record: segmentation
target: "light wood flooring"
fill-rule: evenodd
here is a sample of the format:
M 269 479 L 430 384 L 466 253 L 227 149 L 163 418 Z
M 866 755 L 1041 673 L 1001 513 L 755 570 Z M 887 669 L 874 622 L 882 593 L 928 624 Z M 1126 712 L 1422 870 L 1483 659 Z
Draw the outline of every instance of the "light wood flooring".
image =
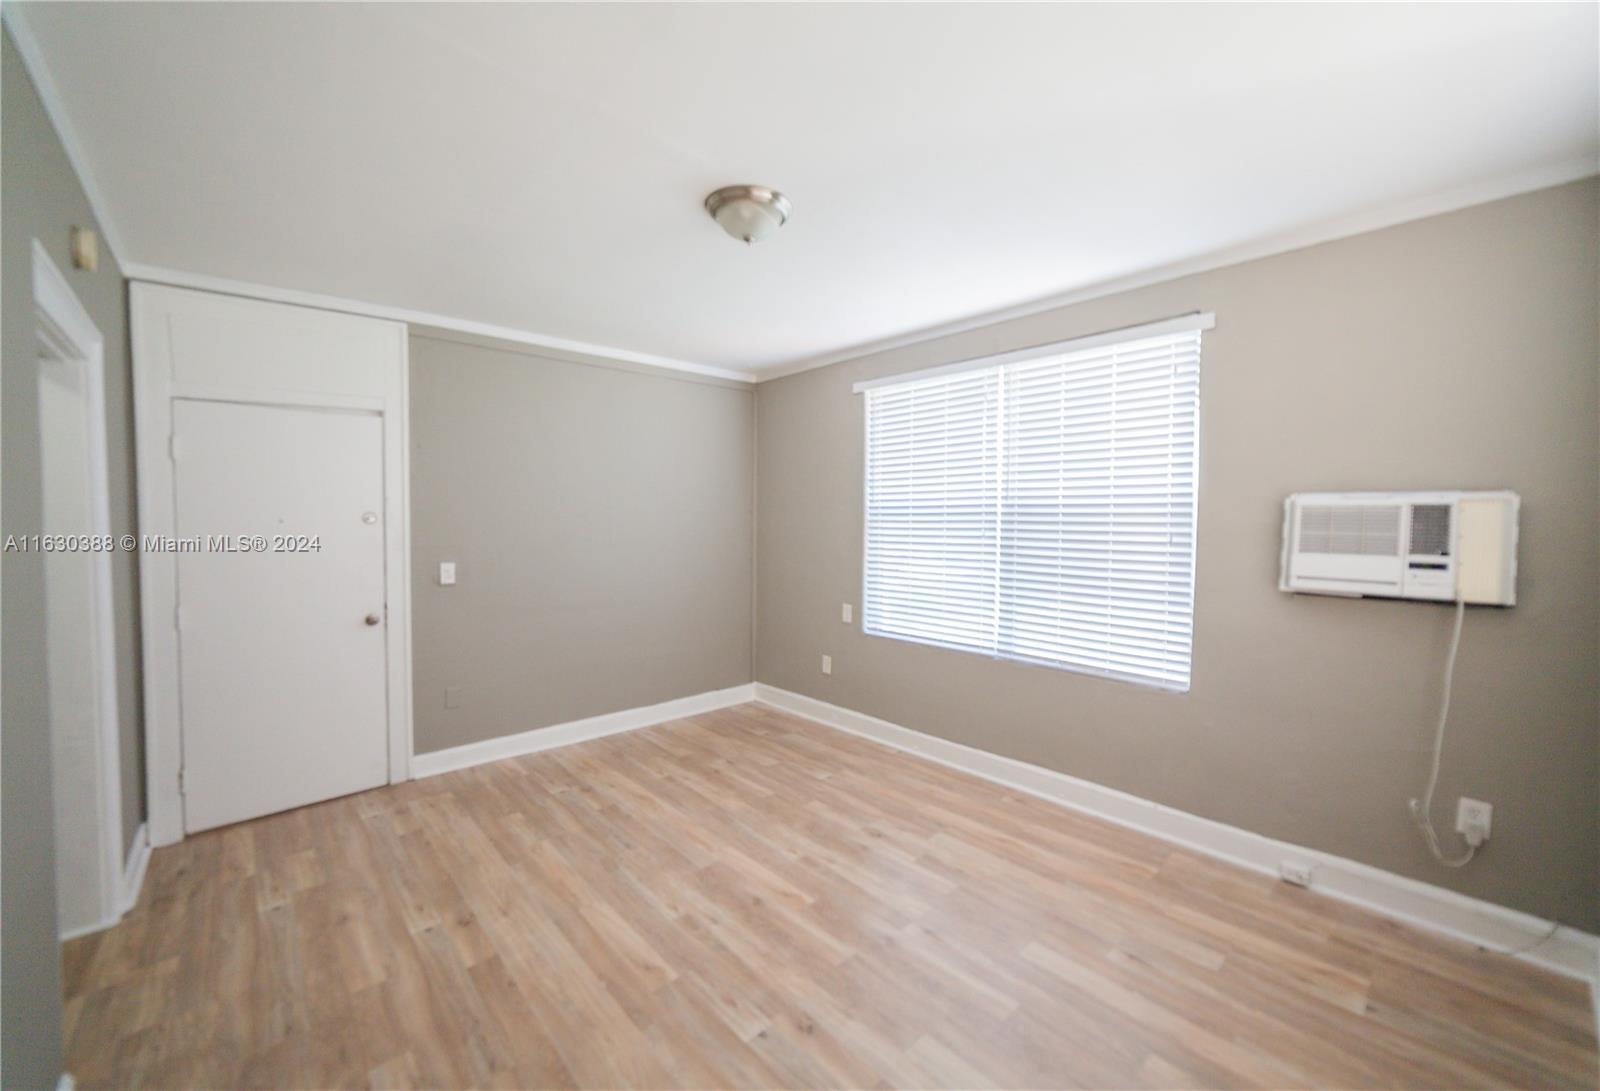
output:
M 1596 1087 L 1594 1026 L 1584 985 L 1359 910 L 760 706 L 747 706 L 372 792 L 204 834 L 155 852 L 140 904 L 117 928 L 66 945 L 68 1065 L 80 1087 L 1097 1087 Z

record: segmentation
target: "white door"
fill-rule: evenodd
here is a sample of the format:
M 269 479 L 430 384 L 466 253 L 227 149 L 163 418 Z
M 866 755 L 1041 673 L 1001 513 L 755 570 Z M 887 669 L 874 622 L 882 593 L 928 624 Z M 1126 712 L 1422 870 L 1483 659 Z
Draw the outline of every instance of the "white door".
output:
M 185 829 L 192 833 L 388 783 L 383 420 L 378 414 L 331 409 L 175 399 L 173 405 L 177 563 L 179 666 Z
M 65 937 L 110 924 L 117 907 L 120 814 L 110 813 L 118 802 L 107 797 L 106 785 L 119 775 L 107 726 L 110 658 L 108 557 L 104 551 L 70 547 L 69 540 L 106 534 L 103 509 L 97 519 L 95 461 L 99 449 L 92 424 L 97 407 L 85 361 L 48 356 L 40 358 L 39 388 L 43 532 L 66 537 L 65 547 L 44 554 L 47 684 L 49 699 L 59 927 Z

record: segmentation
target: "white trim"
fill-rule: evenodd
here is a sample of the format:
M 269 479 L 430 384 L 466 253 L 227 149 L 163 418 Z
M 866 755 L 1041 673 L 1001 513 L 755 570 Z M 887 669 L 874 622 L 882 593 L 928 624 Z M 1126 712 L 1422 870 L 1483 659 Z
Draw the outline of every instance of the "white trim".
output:
M 265 404 L 368 409 L 383 419 L 385 524 L 385 599 L 388 615 L 386 643 L 389 783 L 399 783 L 411 778 L 413 699 L 411 641 L 408 330 L 403 323 L 323 314 L 317 321 L 348 328 L 350 323 L 378 322 L 393 341 L 392 374 L 386 373 L 383 388 L 355 394 L 278 387 L 222 386 L 173 379 L 169 355 L 173 307 L 197 305 L 281 309 L 281 303 L 137 282 L 129 288 L 140 535 L 175 535 L 174 467 L 170 457 L 172 402 L 177 397 Z M 177 843 L 185 837 L 183 802 L 179 786 L 182 752 L 178 644 L 173 622 L 177 605 L 176 555 L 139 550 L 149 841 L 155 847 Z
M 115 892 L 116 906 L 99 920 L 88 925 L 62 932 L 60 941 L 64 942 L 115 927 L 137 903 L 152 852 L 146 823 L 140 823 L 125 862 L 120 868 Z
M 121 266 L 128 279 L 187 288 L 439 328 L 538 347 L 754 384 L 758 377 L 752 373 L 691 362 L 665 356 L 546 335 L 520 329 L 410 309 L 172 269 L 125 260 Z
M 654 725 L 756 700 L 754 683 L 746 683 L 738 686 L 549 726 L 438 751 L 415 755 L 410 763 L 414 777 L 420 779 L 491 762 L 569 745 Z
M 32 286 L 35 308 L 44 314 L 56 328 L 51 332 L 68 340 L 75 351 L 86 353 L 92 351 L 97 343 L 103 345 L 103 338 L 93 320 L 41 242 L 36 238 L 31 241 L 32 267 Z
M 59 941 L 64 944 L 73 940 L 110 929 L 120 923 L 121 919 L 120 914 L 115 914 L 75 928 L 61 930 L 59 937 Z
M 940 738 L 858 712 L 761 683 L 755 683 L 756 701 L 836 729 L 866 738 L 1258 872 L 1276 875 L 1279 863 L 1287 859 L 1312 866 L 1314 890 L 1404 922 L 1495 950 L 1525 947 L 1549 932 L 1550 921 L 1333 855 L 1256 834 L 1072 776 Z M 1562 925 L 1548 942 L 1515 956 L 1553 971 L 1595 983 L 1600 955 L 1600 937 Z
M 142 550 L 138 551 L 146 788 L 146 824 L 149 841 L 156 846 L 178 843 L 184 836 L 178 781 L 181 759 L 176 639 L 169 620 L 176 607 L 176 582 L 171 559 Z M 129 285 L 129 312 L 133 407 L 135 420 L 136 497 L 140 535 L 169 532 L 174 525 L 171 465 L 165 465 L 160 448 L 169 442 L 171 409 L 166 369 L 152 366 L 143 345 L 166 323 L 144 317 L 137 286 Z
M 953 321 L 931 325 L 814 356 L 757 370 L 755 381 L 764 382 L 935 340 L 940 338 L 1259 259 L 1274 256 L 1588 178 L 1600 171 L 1594 156 L 1580 156 L 1415 198 L 1326 219 L 1125 276 L 1093 283 L 1017 305 L 990 310 Z
M 114 257 L 120 260 L 124 255 L 121 239 L 114 223 L 108 213 L 109 207 L 66 111 L 51 72 L 24 13 L 24 5 L 3 2 L 0 6 L 0 18 L 9 29 L 38 96 L 84 192 L 99 229 Z
M 137 903 L 152 853 L 146 824 L 140 823 L 125 862 L 121 867 L 115 892 L 116 906 L 93 923 L 63 932 L 60 938 L 64 942 L 115 927 Z
M 1215 328 L 1215 315 L 1211 312 L 1196 312 L 1170 318 L 1007 351 L 1000 353 L 857 382 L 852 387 L 854 394 L 882 387 L 893 386 L 1025 361 L 1089 350 L 1110 345 L 1196 330 L 1204 331 Z
M 147 824 L 141 823 L 135 833 L 122 874 L 119 888 L 121 913 L 126 914 L 137 905 L 152 853 Z
M 385 470 L 386 478 L 392 470 L 398 475 L 399 517 L 398 540 L 388 552 L 398 553 L 400 579 L 386 578 L 386 599 L 398 601 L 398 610 L 389 610 L 389 756 L 390 784 L 412 780 L 411 762 L 414 751 L 414 702 L 413 675 L 411 478 L 409 463 L 409 399 L 410 393 L 409 330 L 402 330 L 400 341 L 399 431 L 388 449 Z M 385 415 L 385 432 L 389 432 L 390 416 Z
M 33 310 L 39 337 L 65 365 L 82 367 L 88 451 L 90 535 L 111 536 L 109 505 L 109 472 L 105 388 L 104 342 L 100 331 L 39 239 L 31 240 Z M 98 550 L 89 557 L 94 616 L 95 705 L 98 794 L 100 921 L 119 918 L 122 830 L 121 817 L 120 731 L 116 676 L 115 609 L 110 550 Z

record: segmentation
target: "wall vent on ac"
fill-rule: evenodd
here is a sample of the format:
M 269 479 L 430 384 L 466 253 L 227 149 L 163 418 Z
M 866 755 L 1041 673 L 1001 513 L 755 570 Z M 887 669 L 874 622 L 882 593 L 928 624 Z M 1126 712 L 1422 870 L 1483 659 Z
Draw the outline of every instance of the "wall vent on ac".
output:
M 1284 591 L 1347 596 L 1369 596 L 1507 606 L 1514 605 L 1519 497 L 1513 492 L 1417 492 L 1409 493 L 1300 493 L 1286 500 L 1280 586 Z

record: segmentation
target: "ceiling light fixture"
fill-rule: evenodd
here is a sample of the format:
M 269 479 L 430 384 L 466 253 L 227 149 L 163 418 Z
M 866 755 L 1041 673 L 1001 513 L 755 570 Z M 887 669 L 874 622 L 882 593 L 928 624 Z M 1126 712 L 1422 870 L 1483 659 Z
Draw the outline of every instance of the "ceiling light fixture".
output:
M 766 237 L 774 232 L 786 222 L 791 212 L 791 203 L 784 194 L 768 187 L 753 185 L 735 185 L 718 189 L 707 196 L 704 205 L 711 217 L 731 236 L 748 244 Z

